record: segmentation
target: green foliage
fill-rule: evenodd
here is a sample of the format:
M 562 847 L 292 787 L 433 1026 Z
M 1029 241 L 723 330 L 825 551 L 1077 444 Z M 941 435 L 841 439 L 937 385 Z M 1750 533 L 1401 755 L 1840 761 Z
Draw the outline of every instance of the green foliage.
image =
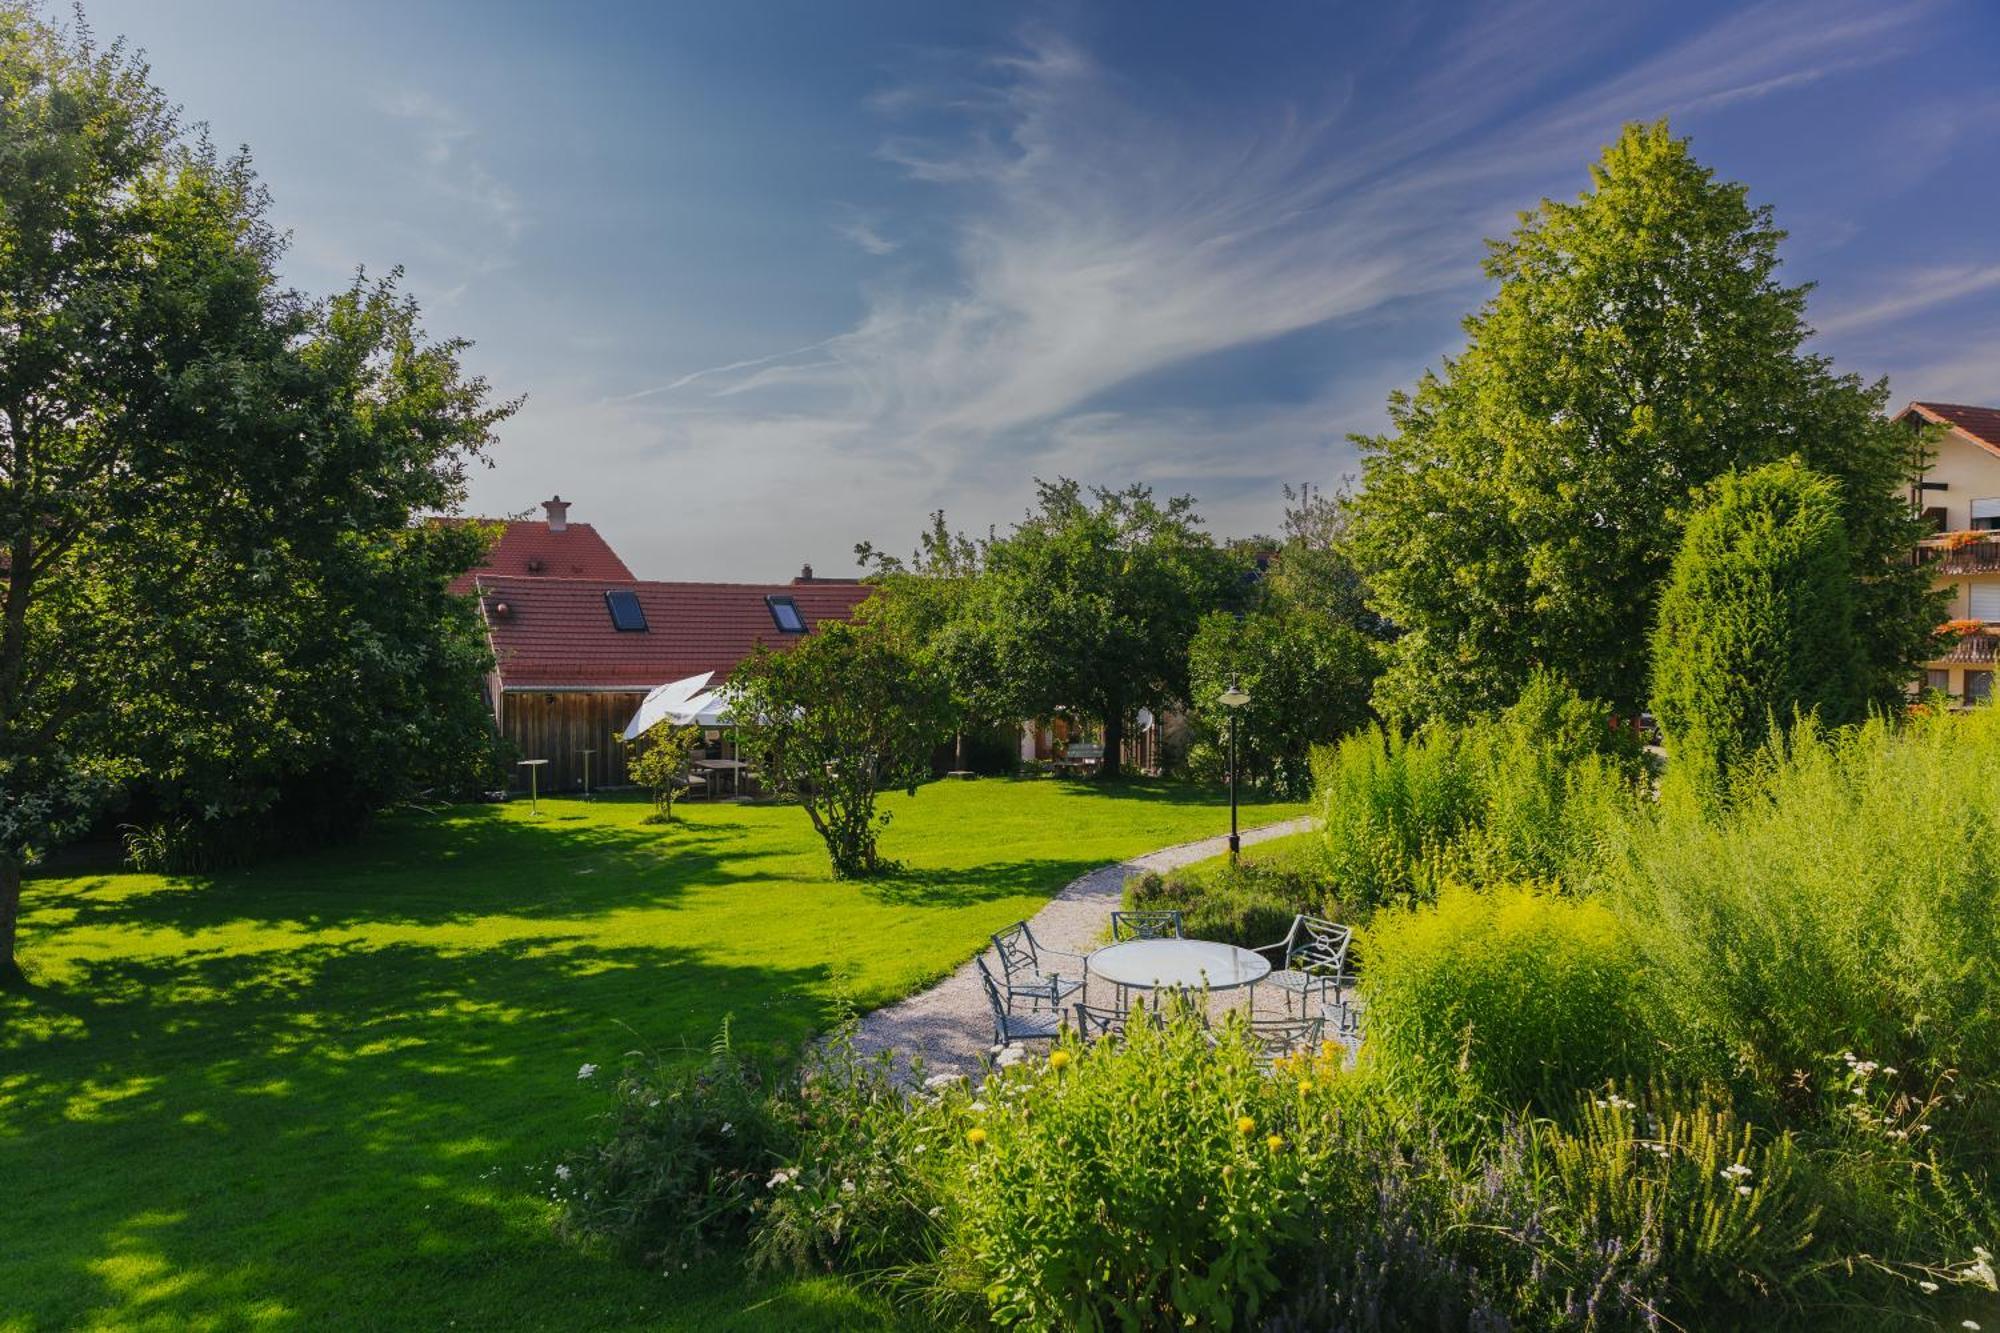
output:
M 1476 883 L 1522 879 L 1578 883 L 1601 858 L 1604 817 L 1636 803 L 1645 767 L 1635 731 L 1546 675 L 1535 675 L 1519 702 L 1498 718 L 1480 718 L 1457 728 L 1433 723 L 1408 736 L 1374 727 L 1316 755 L 1315 801 L 1322 823 L 1331 893 L 1362 918 L 1384 903 L 1429 900 L 1451 878 Z
M 1070 708 L 1104 722 L 1104 775 L 1116 776 L 1125 720 L 1141 706 L 1158 713 L 1189 696 L 1188 646 L 1201 615 L 1238 597 L 1244 570 L 1205 533 L 1189 496 L 1157 502 L 1145 486 L 1089 491 L 1066 479 L 1038 483 L 1038 507 L 1009 533 L 985 545 L 985 573 L 965 611 L 985 655 L 984 670 L 1004 682 L 1015 716 L 1046 717 Z
M 1151 871 L 1128 880 L 1124 895 L 1131 909 L 1180 910 L 1188 937 L 1229 942 L 1245 948 L 1261 947 L 1283 938 L 1296 914 L 1305 913 L 1342 921 L 1347 916 L 1341 904 L 1330 896 L 1330 883 L 1323 865 L 1321 842 L 1314 832 L 1246 848 L 1234 865 L 1226 856 L 1160 874 Z
M 1823 1057 L 1844 1050 L 1900 1071 L 1906 1087 L 1919 1092 L 1947 1079 L 1990 1143 L 2000 1141 L 2000 983 L 1990 963 L 2000 944 L 2000 711 L 1979 708 L 1967 716 L 1920 719 L 1900 730 L 1881 720 L 1838 734 L 1805 724 L 1738 779 L 1732 808 L 1715 814 L 1685 803 L 1668 803 L 1656 823 L 1637 826 L 1610 882 L 1611 901 L 1631 923 L 1668 1022 L 1694 1057 L 1706 1051 L 1715 1076 L 1740 1077 L 1744 1090 L 1814 1089 Z
M 635 783 L 651 791 L 658 822 L 671 822 L 673 815 L 673 803 L 685 779 L 691 754 L 701 735 L 700 729 L 693 726 L 678 727 L 662 724 L 656 726 L 637 742 L 637 753 L 628 759 L 627 773 Z
M 1567 1107 L 1579 1089 L 1639 1074 L 1651 1055 L 1636 952 L 1614 913 L 1604 904 L 1525 887 L 1473 890 L 1453 885 L 1430 906 L 1377 913 L 1356 945 L 1368 963 L 1362 975 L 1371 1049 L 1391 1078 L 1429 1093 L 1453 1091 L 1510 1109 L 1534 1107 L 1545 1113 Z
M 1199 754 L 1191 751 L 1190 766 L 1199 776 L 1226 772 L 1230 712 L 1237 712 L 1239 778 L 1283 795 L 1302 796 L 1310 788 L 1310 750 L 1365 725 L 1370 717 L 1368 699 L 1377 670 L 1377 645 L 1357 630 L 1320 612 L 1274 604 L 1240 617 L 1219 610 L 1201 619 L 1188 649 L 1192 715 Z M 1231 681 L 1241 683 L 1251 701 L 1232 711 L 1216 700 Z M 1205 766 L 1200 755 L 1213 757 Z
M 477 688 L 489 660 L 474 609 L 445 586 L 480 555 L 480 533 L 412 522 L 460 503 L 468 466 L 509 411 L 459 365 L 462 343 L 427 341 L 392 278 L 313 303 L 278 286 L 282 239 L 267 222 L 267 199 L 246 157 L 223 158 L 183 129 L 140 61 L 12 2 L 0 5 L 0 317 L 9 352 L 0 362 L 0 437 L 10 458 L 0 496 L 0 544 L 9 568 L 0 603 L 0 977 L 11 973 L 20 866 L 75 829 L 123 782 L 148 819 L 188 820 L 188 839 L 219 845 L 287 845 L 351 830 L 376 807 L 427 786 L 459 791 L 489 776 L 492 743 Z
M 632 1052 L 611 1091 L 614 1105 L 603 1117 L 607 1129 L 595 1142 L 554 1165 L 552 1196 L 558 1203 L 562 1230 L 572 1237 L 600 1240 L 641 1262 L 684 1261 L 729 1240 L 742 1240 L 769 1169 L 787 1146 L 767 1095 L 769 1076 L 755 1061 L 733 1049 L 726 1019 L 704 1063 Z M 577 1074 L 581 1082 L 597 1078 L 599 1068 L 586 1063 Z
M 1289 1099 L 1265 1075 L 1235 1028 L 1214 1045 L 1202 1024 L 1185 1017 L 1162 1027 L 1137 1022 L 1127 1042 L 1059 1048 L 1073 1068 L 987 1084 L 977 1111 L 967 1104 L 963 1119 L 985 1139 L 967 1154 L 954 1239 L 976 1266 L 996 1324 L 1034 1328 L 1232 1327 L 1238 1311 L 1251 1315 L 1280 1287 L 1280 1252 L 1303 1237 L 1311 1201 L 1326 1197 L 1317 1175 L 1323 1144 L 1290 1136 Z
M 1854 633 L 1854 577 L 1836 485 L 1791 461 L 1723 477 L 1709 487 L 1689 523 L 1662 599 L 1653 641 L 1653 704 L 1676 765 L 1702 785 L 1718 784 L 1743 758 L 1761 747 L 1772 726 L 1809 715 L 1836 726 L 1856 719 L 1868 689 Z
M 912 793 L 929 775 L 930 752 L 947 735 L 952 716 L 948 688 L 936 672 L 874 624 L 826 624 L 785 652 L 760 648 L 732 677 L 732 712 L 739 724 L 739 742 L 773 787 L 796 797 L 826 844 L 836 877 L 869 876 L 889 868 L 877 854 L 877 836 L 889 817 L 876 811 L 879 791 L 900 786 Z
M 1647 638 L 1680 536 L 1689 490 L 1729 471 L 1796 456 L 1837 483 L 1858 583 L 1855 622 L 1868 699 L 1892 703 L 1919 662 L 1941 613 L 1927 574 L 1908 558 L 1918 532 L 1905 497 L 1918 454 L 1904 431 L 1883 417 L 1887 384 L 1866 386 L 1804 350 L 1806 288 L 1778 282 L 1780 232 L 1740 185 L 1719 181 L 1663 125 L 1628 126 L 1591 169 L 1591 188 L 1570 204 L 1545 199 L 1509 238 L 1491 243 L 1485 270 L 1499 290 L 1468 322 L 1465 352 L 1390 401 L 1393 434 L 1365 441 L 1364 486 L 1354 498 L 1353 549 L 1376 609 L 1403 631 L 1376 695 L 1377 709 L 1398 719 L 1465 718 L 1509 703 L 1538 665 L 1628 713 L 1638 711 L 1647 683 Z

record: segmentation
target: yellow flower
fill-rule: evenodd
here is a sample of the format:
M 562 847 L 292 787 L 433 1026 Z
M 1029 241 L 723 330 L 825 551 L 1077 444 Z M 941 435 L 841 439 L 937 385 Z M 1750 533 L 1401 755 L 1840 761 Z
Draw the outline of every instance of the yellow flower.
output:
M 1326 1058 L 1331 1059 L 1335 1055 L 1337 1048 L 1336 1042 L 1330 1041 L 1323 1041 L 1321 1045 L 1321 1055 Z
M 1049 1063 L 1051 1067 L 1059 1071 L 1066 1067 L 1071 1061 L 1071 1056 L 1069 1052 L 1064 1050 L 1054 1050 L 1049 1057 Z
M 975 1148 L 983 1146 L 987 1141 L 987 1133 L 982 1127 L 973 1127 L 967 1131 L 966 1137 L 969 1144 Z
M 1301 1095 L 1305 1095 L 1310 1094 L 1313 1088 L 1312 1082 L 1308 1079 L 1301 1079 L 1298 1084 L 1298 1090 Z
M 1246 1115 L 1239 1117 L 1236 1123 L 1239 1133 L 1247 1136 L 1253 1133 L 1256 1127 L 1254 1119 Z
M 1284 1145 L 1285 1141 L 1282 1136 L 1274 1133 L 1268 1136 L 1266 1141 L 1268 1149 L 1273 1152 L 1280 1150 Z

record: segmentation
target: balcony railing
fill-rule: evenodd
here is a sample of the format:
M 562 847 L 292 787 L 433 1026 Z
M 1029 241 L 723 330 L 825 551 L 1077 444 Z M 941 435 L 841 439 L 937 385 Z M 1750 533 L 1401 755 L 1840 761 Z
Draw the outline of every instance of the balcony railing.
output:
M 1919 547 L 1920 558 L 1933 566 L 1938 573 L 1955 575 L 1964 574 L 2000 573 L 2000 531 L 1961 531 L 1941 534 L 1923 539 Z
M 1938 661 L 1955 664 L 1990 665 L 2000 660 L 2000 627 L 1989 625 L 1984 628 L 1960 632 L 1953 647 Z

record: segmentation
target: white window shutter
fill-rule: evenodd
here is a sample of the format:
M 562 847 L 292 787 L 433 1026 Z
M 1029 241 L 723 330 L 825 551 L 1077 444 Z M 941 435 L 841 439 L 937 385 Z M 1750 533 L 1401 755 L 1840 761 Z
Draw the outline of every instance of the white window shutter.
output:
M 1970 518 L 1975 521 L 1982 519 L 2000 519 L 2000 497 L 1973 499 L 1970 503 Z
M 1970 585 L 1970 618 L 1991 623 L 2000 623 L 2000 581 L 1975 583 Z

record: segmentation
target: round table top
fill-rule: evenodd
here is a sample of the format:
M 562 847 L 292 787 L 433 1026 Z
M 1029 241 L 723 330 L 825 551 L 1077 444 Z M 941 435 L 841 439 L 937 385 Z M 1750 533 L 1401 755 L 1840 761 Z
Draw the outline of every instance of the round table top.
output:
M 1253 984 L 1270 973 L 1272 964 L 1263 955 L 1220 942 L 1176 939 L 1148 939 L 1110 945 L 1089 955 L 1089 969 L 1115 985 L 1145 988 L 1228 989 Z
M 693 761 L 696 767 L 719 769 L 731 769 L 748 767 L 748 761 L 738 759 L 720 758 L 701 758 Z

